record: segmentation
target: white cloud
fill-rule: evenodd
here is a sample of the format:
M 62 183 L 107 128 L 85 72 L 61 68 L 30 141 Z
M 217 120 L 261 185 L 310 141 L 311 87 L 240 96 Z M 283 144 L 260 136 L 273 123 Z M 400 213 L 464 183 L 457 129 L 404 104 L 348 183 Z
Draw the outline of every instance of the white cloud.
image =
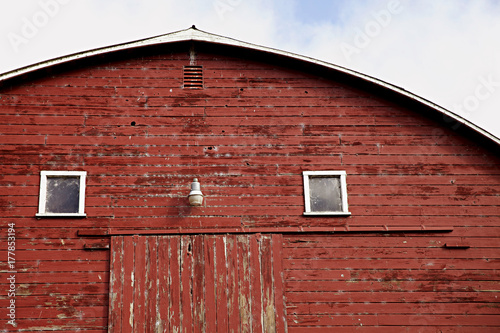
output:
M 280 41 L 288 49 L 365 73 L 403 88 L 459 114 L 496 135 L 500 136 L 500 44 L 496 40 L 500 33 L 500 5 L 493 1 L 463 1 L 459 0 L 419 1 L 388 0 L 382 1 L 346 2 L 339 12 L 334 14 L 339 20 L 304 24 L 295 28 L 285 42 Z M 485 87 L 484 80 L 491 83 Z
M 184 1 L 162 0 L 133 1 L 115 0 L 24 0 L 7 2 L 0 14 L 0 72 L 67 54 L 158 35 L 187 28 L 193 24 L 203 30 L 253 43 L 272 47 L 309 56 L 350 68 L 394 84 L 458 113 L 500 137 L 500 42 L 500 4 L 494 0 L 443 0 L 437 1 L 381 0 L 345 1 L 267 0 L 190 0 Z M 347 55 L 342 45 L 354 45 L 358 52 Z M 360 31 L 369 36 L 369 40 L 363 44 L 359 36 Z M 37 30 L 27 38 L 22 34 L 29 32 L 30 24 Z M 16 45 L 12 40 L 15 35 L 25 38 Z M 399 4 L 401 10 L 393 13 L 390 7 Z M 482 87 L 484 80 L 490 80 L 489 90 Z M 384 17 L 384 11 L 391 13 L 390 18 Z

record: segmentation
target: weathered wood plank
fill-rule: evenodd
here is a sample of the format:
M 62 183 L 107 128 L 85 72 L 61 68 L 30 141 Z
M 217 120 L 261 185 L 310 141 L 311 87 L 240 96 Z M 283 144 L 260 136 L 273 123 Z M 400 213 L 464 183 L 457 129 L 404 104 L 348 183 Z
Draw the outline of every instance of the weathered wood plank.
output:
M 169 317 L 165 319 L 169 322 L 170 331 L 180 330 L 182 326 L 181 319 L 182 312 L 181 303 L 181 290 L 182 286 L 181 279 L 181 274 L 180 274 L 182 262 L 181 252 L 182 248 L 182 237 L 170 237 L 169 240 L 169 283 L 170 298 L 169 313 Z
M 238 302 L 240 322 L 240 332 L 251 332 L 252 328 L 251 286 L 251 275 L 249 259 L 249 254 L 251 255 L 249 247 L 249 235 L 238 235 L 236 239 L 237 243 L 237 250 L 238 268 L 239 276 L 238 280 L 239 288 Z
M 134 279 L 133 322 L 133 332 L 141 331 L 145 331 L 146 317 L 145 306 L 146 308 L 147 290 L 147 282 L 150 277 L 146 275 L 147 271 L 147 263 L 149 259 L 146 251 L 147 247 L 147 241 L 154 240 L 143 236 L 133 236 L 135 240 L 134 263 L 133 271 Z
M 156 284 L 157 292 L 155 299 L 157 305 L 157 309 L 155 317 L 155 328 L 162 332 L 169 329 L 169 310 L 170 300 L 173 296 L 169 291 L 170 264 L 169 251 L 169 238 L 163 237 L 156 237 L 157 253 L 157 275 L 153 283 Z
M 349 280 L 347 281 L 293 281 L 287 282 L 285 290 L 297 292 L 313 290 L 315 288 L 319 288 L 323 291 L 343 291 L 348 292 L 352 291 L 375 290 L 382 292 L 391 291 L 424 292 L 449 292 L 453 291 L 462 292 L 467 291 L 488 292 L 494 290 L 500 290 L 500 281 L 444 281 L 440 280 L 430 281 L 395 281 L 391 280 L 377 281 L 365 281 Z
M 394 258 L 434 258 L 438 259 L 445 258 L 455 259 L 462 258 L 466 259 L 476 258 L 481 259 L 487 257 L 496 259 L 500 258 L 500 253 L 499 248 L 467 249 L 469 250 L 460 252 L 454 251 L 450 251 L 442 247 L 437 248 L 399 248 L 395 249 L 381 248 L 369 249 L 371 248 L 356 249 L 336 248 L 333 252 L 331 248 L 323 249 L 316 248 L 312 249 L 302 248 L 298 249 L 292 248 L 288 249 L 286 255 L 286 259 L 303 259 L 307 258 L 312 260 L 317 259 L 341 259 L 346 257 L 355 258 L 369 258 L 373 259 Z
M 227 297 L 228 319 L 228 325 L 229 329 L 240 329 L 241 324 L 239 309 L 239 293 L 240 295 L 239 286 L 240 276 L 238 268 L 238 238 L 234 235 L 228 235 L 226 239 L 227 281 L 227 285 L 228 293 Z
M 81 282 L 65 283 L 61 283 L 39 284 L 20 281 L 20 283 L 16 284 L 16 295 L 30 295 L 34 296 L 43 295 L 48 293 L 61 294 L 94 293 L 96 294 L 107 295 L 109 291 L 107 282 L 95 283 L 85 283 Z
M 406 315 L 353 315 L 349 316 L 339 315 L 320 315 L 316 316 L 312 315 L 290 315 L 288 321 L 293 322 L 295 326 L 330 326 L 332 329 L 336 326 L 374 326 L 378 325 L 387 326 L 391 325 L 396 326 L 411 326 L 415 325 L 422 326 L 448 326 L 452 325 L 463 326 L 497 326 L 500 321 L 499 316 L 477 315 L 473 316 L 461 315 L 427 315 L 429 316 L 414 315 L 410 316 Z
M 108 314 L 108 308 L 107 304 L 99 306 L 77 306 L 79 307 L 71 306 L 43 306 L 21 307 L 18 308 L 16 303 L 16 320 L 21 320 L 37 318 L 40 319 L 49 319 L 53 318 L 66 319 L 76 319 L 84 317 L 95 318 L 107 318 Z M 8 305 L 6 301 L 6 308 Z
M 496 270 L 500 269 L 500 260 L 496 259 L 492 260 L 486 259 L 445 259 L 423 258 L 391 259 L 383 259 L 369 260 L 356 258 L 352 259 L 347 258 L 345 259 L 329 259 L 319 260 L 297 259 L 290 260 L 284 258 L 284 267 L 287 269 L 323 269 L 333 267 L 344 267 L 352 269 L 419 269 L 424 268 L 428 270 L 459 269 L 489 269 Z
M 265 332 L 262 326 L 263 325 L 262 320 L 264 312 L 262 306 L 263 290 L 261 282 L 261 278 L 262 274 L 261 269 L 261 260 L 262 254 L 260 246 L 261 240 L 261 235 L 257 234 L 258 235 L 251 235 L 248 239 L 248 260 L 249 258 L 248 266 L 250 282 L 250 293 L 249 298 L 251 306 L 251 324 L 252 332 Z
M 274 298 L 275 289 L 273 285 L 273 250 L 271 237 L 261 237 L 261 258 L 262 290 L 263 298 L 262 302 L 263 316 L 263 322 L 264 332 L 272 332 L 272 328 L 276 326 L 276 317 L 277 315 L 274 310 L 275 308 L 275 296 Z
M 218 292 L 223 292 L 218 290 L 217 285 L 218 273 L 216 270 L 217 255 L 216 246 L 216 239 L 219 237 L 213 236 L 205 236 L 203 240 L 203 252 L 205 257 L 204 262 L 203 272 L 205 280 L 204 283 L 204 310 L 205 332 L 217 332 L 217 327 L 218 323 L 217 318 L 217 304 Z
M 373 270 L 369 269 L 365 270 L 353 269 L 324 269 L 320 270 L 316 269 L 304 270 L 288 270 L 284 271 L 285 278 L 289 281 L 313 281 L 317 280 L 321 281 L 326 280 L 349 281 L 437 281 L 441 280 L 446 281 L 499 281 L 500 277 L 497 270 L 480 269 L 476 270 L 451 270 L 441 271 L 429 270 L 417 271 L 402 269 L 391 269 L 384 270 Z
M 116 236 L 111 239 L 111 251 L 110 274 L 110 289 L 109 304 L 108 325 L 108 329 L 110 332 L 115 331 L 121 331 L 122 327 L 123 295 L 124 276 L 122 274 L 122 268 L 124 264 L 124 236 Z
M 135 259 L 135 248 L 138 236 L 134 236 L 130 237 L 124 237 L 123 252 L 124 259 L 123 264 L 123 282 L 122 293 L 123 291 L 122 304 L 123 307 L 122 312 L 122 332 L 128 332 L 132 333 L 134 328 L 134 291 L 136 284 L 136 277 L 134 273 Z
M 284 256 L 283 241 L 283 234 L 273 234 L 271 238 L 272 244 L 273 278 L 274 300 L 276 312 L 275 311 L 276 321 L 276 332 L 280 332 L 283 333 L 288 331 L 287 321 L 286 321 L 285 298 L 286 297 L 284 283 L 284 277 L 283 260 Z
M 193 311 L 194 309 L 192 287 L 193 289 L 193 278 L 200 278 L 198 277 L 194 277 L 193 272 L 193 241 L 192 236 L 181 236 L 180 261 L 180 273 L 181 297 L 180 302 L 181 306 L 180 311 L 180 317 L 181 331 L 185 331 L 189 332 L 193 330 Z
M 74 261 L 69 260 L 67 261 L 40 261 L 37 265 L 39 271 L 44 272 L 84 272 L 89 271 L 100 272 L 104 272 L 108 271 L 109 267 L 109 261 L 107 260 L 82 261 L 78 260 Z
M 227 287 L 229 284 L 229 274 L 228 269 L 229 260 L 226 254 L 226 248 L 229 236 L 225 237 L 215 237 L 215 249 L 216 259 L 215 263 L 216 277 L 216 283 L 215 287 L 217 295 L 217 311 L 216 315 L 217 331 L 219 333 L 225 333 L 229 331 L 228 320 L 229 322 L 229 291 Z
M 70 332 L 74 332 L 78 330 L 88 330 L 101 333 L 106 331 L 107 322 L 107 318 L 96 318 L 88 316 L 90 317 L 78 318 L 59 318 L 41 319 L 33 318 L 17 320 L 15 330 L 20 331 L 27 331 L 38 332 L 42 328 L 49 331 L 53 331 L 60 330 Z M 3 327 L 12 327 L 7 325 L 7 320 L 2 318 L 0 324 Z
M 62 283 L 70 281 L 78 281 L 84 283 L 93 283 L 106 282 L 110 280 L 110 272 L 95 272 L 91 271 L 75 272 L 72 271 L 68 272 L 58 272 L 57 274 L 53 274 L 53 272 L 32 272 L 35 270 L 31 269 L 25 272 L 17 272 L 17 277 L 18 281 L 28 281 L 31 283 Z M 2 281 L 2 285 L 7 282 Z M 112 263 L 112 259 L 110 263 Z
M 198 333 L 206 332 L 206 315 L 205 292 L 206 277 L 205 275 L 206 255 L 204 249 L 204 236 L 200 235 L 194 235 L 192 238 L 192 255 L 193 259 L 192 276 L 192 296 L 193 318 L 193 332 Z
M 312 313 L 321 315 L 334 314 L 338 315 L 341 314 L 346 315 L 354 313 L 373 314 L 405 314 L 410 315 L 417 313 L 422 315 L 443 314 L 447 314 L 452 315 L 458 313 L 466 313 L 471 316 L 478 315 L 498 315 L 500 311 L 500 304 L 496 303 L 474 303 L 472 304 L 460 302 L 457 297 L 457 302 L 451 303 L 437 303 L 433 302 L 425 303 L 405 303 L 401 302 L 393 303 L 372 302 L 352 303 L 336 303 L 332 302 L 314 303 L 299 302 L 290 304 L 287 308 L 288 314 L 310 314 Z
M 430 248 L 443 247 L 446 242 L 451 241 L 460 241 L 465 239 L 450 235 L 426 235 L 422 237 L 415 235 L 410 236 L 406 235 L 396 235 L 380 237 L 380 235 L 368 234 L 361 235 L 357 234 L 351 234 L 337 235 L 334 239 L 329 235 L 306 235 L 297 234 L 284 236 L 283 245 L 284 248 L 349 248 L 351 247 L 360 248 Z M 493 237 L 488 238 L 478 237 L 468 237 L 467 240 L 474 248 L 494 248 L 499 247 L 498 239 Z
M 158 289 L 159 285 L 158 268 L 158 237 L 151 238 L 147 239 L 146 237 L 146 268 L 145 275 L 143 278 L 145 282 L 145 305 L 144 309 L 145 315 L 145 332 L 158 330 L 157 318 L 160 311 L 158 308 L 159 298 L 161 297 Z

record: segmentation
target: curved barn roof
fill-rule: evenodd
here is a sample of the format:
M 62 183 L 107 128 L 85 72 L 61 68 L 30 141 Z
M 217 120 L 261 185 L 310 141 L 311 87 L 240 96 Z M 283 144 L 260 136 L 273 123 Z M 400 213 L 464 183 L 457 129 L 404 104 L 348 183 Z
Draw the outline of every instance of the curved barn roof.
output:
M 409 101 L 416 102 L 430 109 L 446 118 L 446 123 L 453 123 L 455 128 L 463 125 L 500 146 L 500 139 L 483 129 L 460 116 L 404 89 L 367 75 L 336 65 L 312 58 L 272 48 L 249 43 L 226 37 L 209 33 L 199 30 L 194 25 L 191 28 L 167 34 L 135 41 L 96 49 L 69 55 L 49 60 L 4 73 L 0 75 L 0 83 L 9 79 L 57 65 L 66 63 L 77 60 L 118 51 L 133 49 L 140 47 L 159 45 L 169 43 L 196 41 L 229 46 L 282 56 L 288 58 L 323 67 L 364 81 L 393 92 L 405 98 Z

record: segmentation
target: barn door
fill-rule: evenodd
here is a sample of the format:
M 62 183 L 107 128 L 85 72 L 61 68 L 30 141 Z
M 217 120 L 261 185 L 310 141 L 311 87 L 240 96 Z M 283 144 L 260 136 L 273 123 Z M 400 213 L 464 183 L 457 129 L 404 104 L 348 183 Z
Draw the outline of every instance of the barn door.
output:
M 243 235 L 186 235 L 152 236 L 112 236 L 111 248 L 109 332 L 286 332 L 285 314 L 282 289 L 282 240 L 280 235 L 241 234 Z

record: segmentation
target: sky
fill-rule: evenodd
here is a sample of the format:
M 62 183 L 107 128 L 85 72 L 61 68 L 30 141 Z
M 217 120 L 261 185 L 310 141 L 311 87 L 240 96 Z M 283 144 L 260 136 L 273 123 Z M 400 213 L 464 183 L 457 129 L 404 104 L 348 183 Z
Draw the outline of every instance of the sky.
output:
M 354 70 L 402 88 L 459 115 L 500 138 L 500 0 L 182 0 L 23 0 L 4 2 L 0 11 L 0 74 L 42 61 L 88 50 L 160 35 L 185 29 L 194 25 L 201 30 L 255 44 L 300 54 Z

